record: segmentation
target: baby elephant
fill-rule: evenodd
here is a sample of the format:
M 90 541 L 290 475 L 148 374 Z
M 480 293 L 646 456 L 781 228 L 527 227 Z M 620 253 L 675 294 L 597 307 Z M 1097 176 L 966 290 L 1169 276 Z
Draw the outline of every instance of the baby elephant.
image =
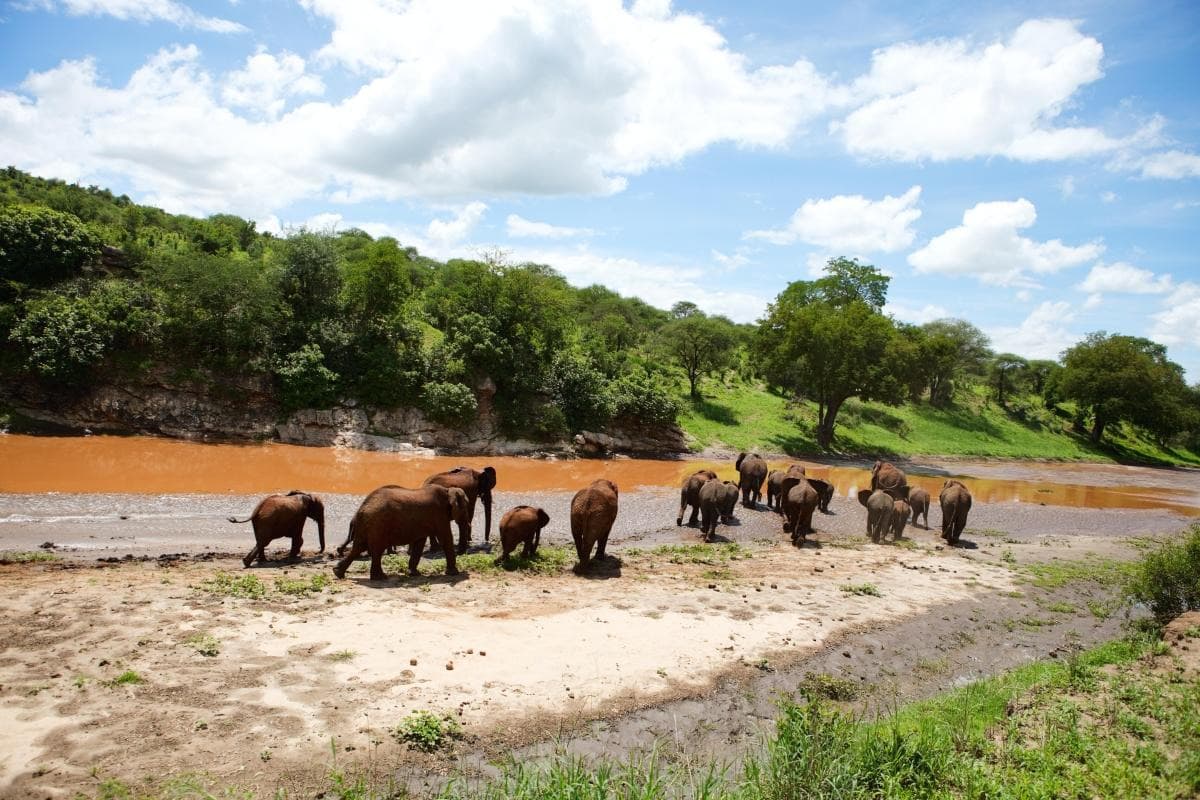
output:
M 540 541 L 540 532 L 551 520 L 542 508 L 520 505 L 508 510 L 501 519 L 499 527 L 502 547 L 502 554 L 496 562 L 506 561 L 519 544 L 523 544 L 522 557 L 528 558 L 535 554 Z
M 260 562 L 266 562 L 265 548 L 268 543 L 278 538 L 291 538 L 290 558 L 298 558 L 303 541 L 303 530 L 306 520 L 310 518 L 317 522 L 320 548 L 319 552 L 324 552 L 325 547 L 324 526 L 324 504 L 319 496 L 296 490 L 285 494 L 272 494 L 263 499 L 247 519 L 227 518 L 231 522 L 237 524 L 252 522 L 256 545 L 242 561 L 247 569 L 256 559 Z
M 927 531 L 929 527 L 928 520 L 928 514 L 930 503 L 930 497 L 929 492 L 924 489 L 919 488 L 915 488 L 910 491 L 909 498 L 909 502 L 912 512 L 912 524 L 916 527 L 918 517 L 924 514 L 924 527 Z
M 733 518 L 733 512 L 737 502 L 739 494 L 738 486 L 730 481 L 709 480 L 703 485 L 700 491 L 699 496 L 701 515 L 701 529 L 704 535 L 705 541 L 710 541 L 715 534 L 718 520 L 728 525 Z
M 896 500 L 893 504 L 893 512 L 891 520 L 891 531 L 893 536 L 893 540 L 898 541 L 903 538 L 903 532 L 911 511 L 910 505 L 904 500 Z

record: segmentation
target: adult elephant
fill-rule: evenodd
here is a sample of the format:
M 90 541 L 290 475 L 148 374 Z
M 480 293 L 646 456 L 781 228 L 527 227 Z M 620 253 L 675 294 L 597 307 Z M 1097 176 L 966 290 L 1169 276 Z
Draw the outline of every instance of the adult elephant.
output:
M 425 479 L 424 485 L 437 485 L 449 488 L 458 488 L 466 494 L 469 504 L 469 514 L 464 521 L 457 523 L 459 533 L 458 554 L 466 553 L 470 537 L 477 499 L 482 501 L 485 515 L 485 543 L 489 543 L 492 518 L 493 491 L 497 481 L 495 468 L 488 466 L 481 470 L 465 467 L 457 467 L 451 470 L 432 475 Z
M 700 491 L 701 528 L 705 541 L 709 541 L 716 531 L 718 521 L 728 524 L 733 518 L 733 513 L 739 494 L 737 485 L 730 481 L 711 480 L 704 483 Z
M 766 461 L 756 454 L 748 455 L 744 452 L 739 454 L 734 466 L 739 472 L 738 485 L 742 493 L 743 505 L 748 508 L 756 508 L 762 494 L 762 488 L 768 469 Z
M 885 491 L 881 489 L 871 490 L 865 489 L 858 492 L 859 503 L 868 509 L 867 526 L 867 536 L 874 543 L 880 543 L 890 529 L 895 500 Z
M 910 491 L 908 500 L 912 514 L 912 524 L 916 527 L 918 517 L 924 514 L 924 523 L 923 527 L 927 530 L 929 529 L 928 518 L 928 514 L 931 503 L 929 492 L 921 488 L 914 488 Z
M 414 490 L 390 485 L 377 488 L 365 498 L 350 523 L 349 552 L 334 567 L 335 576 L 342 579 L 353 561 L 366 551 L 371 557 L 370 580 L 376 581 L 386 580 L 381 561 L 386 548 L 408 544 L 410 574 L 415 575 L 427 538 L 440 541 L 446 560 L 446 575 L 451 576 L 458 574 L 451 522 L 461 523 L 470 520 L 468 498 L 463 490 L 436 485 L 426 485 Z M 337 549 L 340 555 L 345 549 L 345 544 Z
M 534 555 L 540 542 L 540 532 L 551 520 L 542 508 L 520 505 L 511 509 L 504 514 L 499 523 L 499 531 L 503 553 L 496 561 L 506 561 L 519 544 L 523 544 L 522 557 L 528 558 Z
M 582 572 L 590 566 L 592 546 L 596 546 L 595 559 L 603 559 L 609 534 L 618 512 L 618 489 L 616 484 L 606 479 L 599 479 L 575 494 L 572 500 L 570 514 L 572 536 L 577 550 L 578 560 L 577 571 Z
M 895 500 L 893 503 L 893 511 L 891 521 L 891 531 L 893 536 L 893 540 L 897 541 L 903 538 L 903 532 L 911 511 L 910 505 L 904 500 Z
M 319 496 L 297 490 L 284 494 L 272 494 L 261 500 L 248 518 L 227 517 L 229 521 L 236 524 L 252 522 L 256 545 L 242 561 L 247 569 L 256 558 L 260 562 L 266 562 L 265 548 L 268 543 L 280 538 L 291 538 L 290 558 L 298 558 L 303 542 L 303 529 L 307 519 L 312 519 L 318 524 L 319 554 L 325 550 L 324 521 L 324 502 Z
M 939 496 L 942 515 L 942 538 L 952 545 L 957 543 L 966 524 L 968 513 L 972 504 L 972 497 L 966 486 L 956 479 L 947 479 L 944 484 Z
M 802 545 L 808 534 L 812 532 L 812 517 L 819 501 L 818 493 L 807 479 L 800 475 L 791 474 L 782 481 L 782 508 L 785 519 L 783 529 L 785 533 L 790 533 L 793 545 Z
M 872 477 L 870 487 L 872 491 L 880 489 L 886 492 L 895 500 L 907 498 L 908 490 L 907 479 L 904 472 L 891 463 L 877 460 L 874 465 L 871 472 Z
M 768 475 L 766 484 L 767 504 L 767 508 L 782 514 L 782 484 L 785 478 L 792 474 L 801 477 L 805 477 L 805 469 L 802 465 L 792 464 L 785 470 L 772 470 Z
M 807 478 L 808 482 L 818 494 L 818 510 L 824 513 L 829 513 L 829 506 L 836 488 L 832 483 L 819 479 Z
M 681 486 L 680 507 L 677 517 L 676 525 L 681 527 L 686 510 L 689 505 L 693 508 L 688 522 L 688 526 L 694 526 L 698 524 L 698 517 L 700 510 L 700 491 L 705 484 L 717 478 L 716 473 L 710 470 L 700 470 L 684 478 Z

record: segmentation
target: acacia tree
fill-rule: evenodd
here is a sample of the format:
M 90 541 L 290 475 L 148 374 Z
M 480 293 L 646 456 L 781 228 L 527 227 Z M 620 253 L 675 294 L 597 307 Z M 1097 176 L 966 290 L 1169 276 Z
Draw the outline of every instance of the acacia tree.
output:
M 1028 368 L 1028 361 L 1022 357 L 1011 353 L 1002 353 L 993 357 L 989 368 L 990 380 L 996 391 L 997 401 L 1001 406 L 1005 406 L 1006 392 L 1014 390 L 1018 381 Z
M 701 375 L 723 368 L 729 364 L 737 341 L 737 332 L 732 322 L 721 315 L 710 317 L 694 307 L 687 313 L 669 321 L 660 329 L 660 339 L 664 348 L 670 355 L 687 373 L 692 398 L 697 399 L 701 397 L 698 386 Z M 685 304 L 679 303 L 676 308 Z
M 931 405 L 943 408 L 951 404 L 955 390 L 962 382 L 972 376 L 982 376 L 987 358 L 991 355 L 988 337 L 975 326 L 964 320 L 948 318 L 933 321 L 921 326 L 920 357 L 920 369 L 929 388 Z
M 889 279 L 873 267 L 845 259 L 832 260 L 825 276 L 815 281 L 798 281 L 789 285 L 769 307 L 756 335 L 755 349 L 763 363 L 768 380 L 818 403 L 817 444 L 827 449 L 832 443 L 838 413 L 846 400 L 853 397 L 899 401 L 903 386 L 899 378 L 896 351 L 901 342 L 893 321 L 881 313 Z
M 1181 366 L 1168 360 L 1165 346 L 1143 338 L 1100 332 L 1088 335 L 1083 341 L 1063 353 L 1063 370 L 1058 377 L 1056 390 L 1063 399 L 1073 400 L 1092 414 L 1091 441 L 1100 442 L 1107 425 L 1120 421 L 1127 421 L 1163 436 L 1175 432 L 1188 390 Z

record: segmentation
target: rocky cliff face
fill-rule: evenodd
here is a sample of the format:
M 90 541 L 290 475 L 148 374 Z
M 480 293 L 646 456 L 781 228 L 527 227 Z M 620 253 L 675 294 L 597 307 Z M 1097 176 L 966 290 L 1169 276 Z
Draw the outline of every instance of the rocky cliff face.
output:
M 493 404 L 495 385 L 487 378 L 476 387 L 479 410 L 476 419 L 462 429 L 450 428 L 428 419 L 420 410 L 411 408 L 371 409 L 349 401 L 331 409 L 303 409 L 283 418 L 273 399 L 269 378 L 247 379 L 215 389 L 212 385 L 157 375 L 135 384 L 104 385 L 77 397 L 61 397 L 27 386 L 0 387 L 0 395 L 18 414 L 44 424 L 65 429 L 101 433 L 143 433 L 198 440 L 272 440 L 308 446 L 341 446 L 359 449 L 418 454 L 562 455 L 665 454 L 687 451 L 683 432 L 677 427 L 651 429 L 631 421 L 619 422 L 602 432 L 581 432 L 570 441 L 548 443 L 508 438 L 500 432 Z

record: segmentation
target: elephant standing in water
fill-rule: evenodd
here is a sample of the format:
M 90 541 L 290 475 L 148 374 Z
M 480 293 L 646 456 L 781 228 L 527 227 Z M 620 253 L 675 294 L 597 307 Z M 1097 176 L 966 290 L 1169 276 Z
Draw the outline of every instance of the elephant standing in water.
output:
M 451 470 L 433 475 L 425 479 L 424 485 L 437 485 L 449 488 L 458 488 L 466 494 L 469 504 L 469 512 L 464 521 L 457 522 L 459 534 L 458 554 L 466 553 L 471 534 L 477 499 L 482 500 L 485 517 L 485 543 L 490 542 L 493 497 L 492 492 L 496 485 L 497 478 L 495 469 L 489 465 L 481 470 L 464 467 L 457 467 Z
M 756 508 L 762 494 L 762 488 L 768 469 L 766 461 L 756 454 L 748 455 L 744 452 L 739 454 L 734 466 L 739 471 L 739 479 L 738 484 L 743 496 L 743 505 L 748 508 Z
M 928 520 L 928 513 L 931 502 L 929 493 L 925 489 L 919 488 L 915 488 L 910 491 L 908 499 L 912 514 L 912 524 L 916 527 L 918 517 L 923 514 L 924 516 L 924 527 L 927 531 L 929 527 Z
M 972 498 L 968 489 L 958 480 L 950 479 L 945 481 L 939 497 L 942 514 L 942 538 L 952 545 L 957 543 L 966 524 L 968 513 L 972 504 Z
M 681 488 L 681 494 L 680 507 L 676 522 L 677 526 L 683 525 L 683 519 L 687 506 L 692 506 L 692 511 L 688 523 L 689 527 L 697 525 L 700 508 L 700 491 L 705 484 L 717 478 L 716 473 L 710 470 L 700 470 L 684 478 Z
M 868 509 L 867 528 L 867 535 L 873 543 L 880 543 L 891 528 L 891 524 L 895 500 L 885 491 L 881 489 L 872 490 L 865 489 L 858 492 L 859 502 Z
M 350 545 L 349 553 L 336 564 L 333 574 L 342 579 L 353 561 L 365 551 L 371 556 L 370 580 L 375 581 L 385 580 L 381 559 L 387 547 L 409 545 L 409 573 L 415 576 L 427 538 L 440 541 L 445 554 L 447 576 L 458 575 L 451 522 L 469 521 L 469 503 L 464 490 L 430 484 L 414 490 L 390 485 L 376 489 L 364 499 L 350 524 L 350 534 L 345 544 L 338 548 L 339 555 Z
M 239 524 L 252 521 L 256 545 L 242 561 L 247 569 L 256 558 L 260 563 L 266 561 L 265 548 L 268 543 L 279 538 L 291 538 L 290 558 L 298 558 L 303 541 L 303 530 L 306 520 L 310 518 L 317 522 L 320 548 L 318 554 L 325 551 L 324 520 L 324 502 L 319 496 L 295 490 L 285 494 L 272 494 L 263 499 L 247 519 L 227 518 L 231 523 Z
M 729 481 L 710 480 L 704 483 L 700 491 L 701 529 L 704 534 L 705 541 L 709 541 L 715 534 L 718 521 L 728 524 L 733 518 L 733 513 L 739 495 L 737 485 Z
M 782 482 L 782 508 L 785 519 L 783 528 L 785 533 L 790 533 L 792 543 L 799 546 L 803 544 L 808 534 L 812 532 L 812 516 L 819 503 L 818 493 L 804 476 L 790 473 Z
M 603 559 L 609 534 L 618 512 L 618 487 L 608 479 L 599 479 L 577 493 L 572 499 L 570 515 L 571 529 L 579 561 L 576 571 L 583 572 L 590 566 L 592 545 L 596 545 L 595 560 Z

